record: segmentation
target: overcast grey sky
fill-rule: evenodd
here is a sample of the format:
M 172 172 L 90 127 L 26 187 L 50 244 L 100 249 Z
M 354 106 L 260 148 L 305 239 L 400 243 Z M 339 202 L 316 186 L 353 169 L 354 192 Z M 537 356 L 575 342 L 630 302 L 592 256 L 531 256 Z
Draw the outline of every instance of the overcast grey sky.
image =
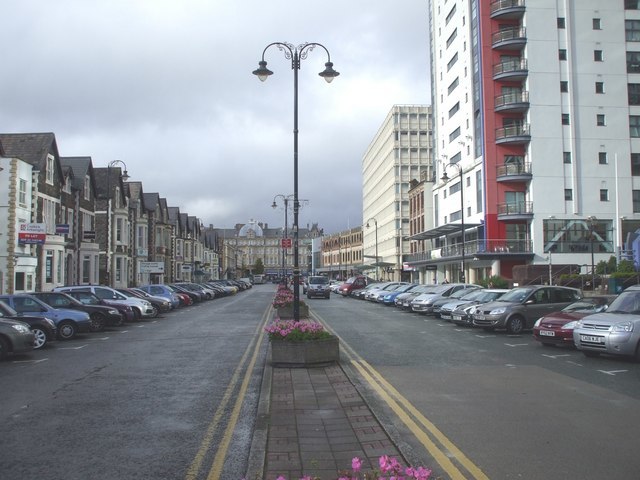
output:
M 318 42 L 326 46 L 340 76 L 329 85 L 316 74 L 324 69 L 327 54 L 317 47 L 302 61 L 299 80 L 299 197 L 310 201 L 300 212 L 300 226 L 317 222 L 328 234 L 362 224 L 361 158 L 393 104 L 429 104 L 428 0 L 326 0 L 321 2 L 263 0 L 3 0 L 0 39 L 3 51 L 0 87 L 0 133 L 54 132 L 62 156 L 91 156 L 96 167 L 104 167 L 115 158 L 126 163 L 131 180 L 142 181 L 145 192 L 158 192 L 172 205 L 217 227 L 228 227 L 254 219 L 278 228 L 284 222 L 283 210 L 270 208 L 275 194 L 293 194 L 293 75 L 290 61 L 274 46 L 265 56 L 273 75 L 263 84 L 252 74 L 267 44 L 278 41 L 291 43 Z

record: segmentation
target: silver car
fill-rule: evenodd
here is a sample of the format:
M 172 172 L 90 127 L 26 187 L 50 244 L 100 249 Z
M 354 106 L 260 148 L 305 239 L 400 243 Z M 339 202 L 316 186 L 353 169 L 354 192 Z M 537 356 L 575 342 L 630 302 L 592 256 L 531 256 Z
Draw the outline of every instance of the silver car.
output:
M 574 328 L 573 337 L 575 346 L 587 356 L 597 356 L 603 353 L 607 354 L 633 356 L 640 361 L 640 286 L 634 286 L 626 289 L 614 300 L 606 311 L 587 316 L 577 322 Z

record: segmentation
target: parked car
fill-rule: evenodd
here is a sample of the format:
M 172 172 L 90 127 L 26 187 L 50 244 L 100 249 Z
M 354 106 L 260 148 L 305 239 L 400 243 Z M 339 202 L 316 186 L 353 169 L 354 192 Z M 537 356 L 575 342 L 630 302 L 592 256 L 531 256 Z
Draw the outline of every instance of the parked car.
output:
M 372 291 L 378 288 L 380 284 L 378 283 L 370 283 L 370 284 L 363 288 L 359 289 L 357 289 L 350 294 L 351 297 L 357 299 L 365 299 L 366 295 Z
M 9 319 L 0 319 L 0 360 L 4 359 L 10 354 L 21 354 L 31 352 L 34 348 L 34 343 L 35 337 L 28 324 L 20 321 Z
M 419 286 L 419 284 L 412 283 L 399 286 L 393 290 L 388 292 L 383 296 L 381 301 L 385 305 L 395 305 L 395 300 L 398 295 L 405 293 L 414 289 Z
M 473 315 L 473 325 L 489 330 L 498 329 L 505 329 L 512 334 L 517 334 L 526 329 L 530 329 L 538 318 L 552 312 L 557 311 L 582 298 L 581 292 L 575 288 L 556 286 L 527 286 L 514 288 L 495 301 L 480 306 Z
M 175 283 L 177 284 L 170 284 L 171 287 L 175 289 L 179 293 L 181 293 L 189 296 L 192 302 L 192 303 L 196 303 L 201 302 L 204 300 L 202 292 L 194 291 L 187 289 L 184 285 Z
M 432 313 L 433 307 L 433 302 L 438 299 L 450 297 L 455 291 L 471 288 L 479 288 L 478 286 L 469 284 L 459 283 L 449 283 L 447 284 L 441 284 L 436 286 L 431 290 L 425 293 L 419 295 L 412 300 L 410 305 L 413 312 L 428 314 Z
M 472 322 L 471 312 L 473 313 L 470 307 L 490 302 L 496 300 L 510 290 L 506 289 L 477 289 L 469 292 L 457 299 L 452 299 L 440 307 L 440 318 L 460 325 L 471 326 Z
M 466 298 L 467 295 L 474 293 L 482 289 L 476 285 L 468 285 L 467 287 L 459 289 L 448 296 L 444 296 L 440 297 L 437 296 L 430 299 L 431 309 L 431 315 L 436 317 L 440 317 L 441 307 L 452 300 L 457 300 L 461 299 Z
M 337 292 L 344 296 L 348 296 L 353 295 L 354 292 L 358 290 L 363 289 L 367 286 L 368 282 L 365 276 L 360 275 L 348 278 L 339 288 Z
M 110 307 L 116 309 L 121 315 L 124 322 L 132 322 L 137 319 L 131 306 L 127 304 L 112 300 L 101 299 L 93 293 L 89 291 L 77 290 L 70 290 L 65 293 L 85 305 L 97 305 Z
M 143 285 L 137 288 L 146 292 L 151 295 L 158 297 L 163 297 L 167 299 L 171 304 L 174 309 L 180 307 L 180 299 L 176 292 L 166 285 L 162 284 L 149 284 L 147 285 Z
M 83 311 L 89 314 L 91 321 L 91 331 L 102 331 L 107 326 L 121 326 L 124 322 L 124 318 L 120 312 L 113 307 L 98 305 L 87 305 L 64 293 L 60 292 L 38 292 L 30 294 L 54 308 L 62 308 Z
M 309 276 L 307 282 L 307 287 L 306 292 L 307 298 L 319 297 L 327 299 L 330 299 L 331 292 L 328 277 L 322 276 Z
M 533 329 L 533 334 L 535 339 L 541 342 L 543 346 L 564 345 L 574 347 L 573 331 L 577 321 L 589 315 L 602 312 L 606 310 L 614 297 L 598 296 L 586 297 L 569 305 L 561 310 L 542 317 L 535 322 Z
M 574 344 L 586 356 L 597 356 L 603 353 L 607 354 L 632 356 L 640 362 L 640 286 L 632 286 L 620 293 L 612 302 L 606 311 L 587 316 L 577 321 L 573 331 Z
M 374 289 L 365 295 L 365 299 L 373 302 L 382 303 L 384 296 L 388 293 L 394 291 L 398 288 L 402 286 L 407 285 L 407 282 L 388 282 L 384 287 L 380 288 Z
M 118 291 L 126 296 L 130 297 L 134 297 L 143 299 L 151 303 L 155 311 L 153 318 L 157 317 L 161 313 L 165 313 L 171 311 L 172 308 L 171 303 L 169 300 L 163 297 L 157 297 L 153 296 L 142 290 L 135 288 L 119 288 Z
M 79 333 L 91 332 L 91 321 L 88 313 L 76 310 L 54 308 L 39 299 L 27 294 L 18 294 L 16 295 L 1 295 L 0 300 L 8 305 L 20 314 L 35 316 L 45 316 L 53 320 L 56 325 L 58 338 L 62 340 L 67 340 L 73 338 Z
M 339 288 L 344 282 L 337 280 L 330 280 L 329 285 L 330 283 L 330 289 L 332 293 L 338 293 L 338 290 Z
M 53 291 L 57 291 L 67 293 L 71 291 L 87 291 L 93 293 L 100 298 L 111 301 L 123 303 L 132 307 L 135 319 L 138 320 L 145 318 L 153 318 L 156 313 L 151 303 L 143 299 L 130 296 L 126 296 L 114 289 L 108 286 L 84 285 L 79 286 L 67 286 L 54 288 Z
M 410 302 L 419 295 L 426 293 L 432 292 L 439 286 L 435 285 L 420 285 L 415 288 L 408 291 L 400 294 L 396 297 L 395 302 L 395 306 L 404 310 L 410 310 Z
M 46 317 L 21 315 L 13 309 L 3 302 L 0 302 L 0 319 L 16 320 L 28 324 L 34 335 L 34 340 L 33 349 L 39 349 L 44 348 L 50 342 L 55 340 L 57 331 L 55 324 L 52 320 Z

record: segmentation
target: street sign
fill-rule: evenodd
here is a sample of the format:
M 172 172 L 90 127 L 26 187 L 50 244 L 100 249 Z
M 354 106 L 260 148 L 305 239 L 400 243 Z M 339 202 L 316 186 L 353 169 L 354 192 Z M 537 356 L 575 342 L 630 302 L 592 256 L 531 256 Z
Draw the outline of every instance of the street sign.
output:
M 282 248 L 292 248 L 292 239 L 290 238 L 283 238 L 281 241 Z
M 141 261 L 139 264 L 139 273 L 155 273 L 164 274 L 164 262 L 158 262 L 148 261 L 150 262 Z

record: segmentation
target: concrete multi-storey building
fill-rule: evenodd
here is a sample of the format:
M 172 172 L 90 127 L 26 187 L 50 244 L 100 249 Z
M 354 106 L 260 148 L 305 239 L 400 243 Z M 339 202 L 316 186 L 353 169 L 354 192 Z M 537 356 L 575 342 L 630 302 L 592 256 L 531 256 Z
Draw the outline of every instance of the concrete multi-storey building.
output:
M 386 279 L 406 279 L 411 275 L 403 270 L 404 255 L 409 254 L 409 198 L 410 180 L 420 178 L 423 172 L 432 169 L 432 116 L 430 107 L 418 105 L 395 105 L 391 109 L 369 146 L 363 157 L 362 163 L 363 179 L 363 244 L 365 272 L 373 278 Z
M 451 279 L 477 280 L 494 274 L 512 278 L 514 266 L 524 264 L 580 265 L 585 274 L 595 263 L 630 250 L 640 224 L 640 12 L 637 1 L 480 0 L 430 0 L 431 20 L 430 27 L 436 166 L 432 189 L 433 222 L 412 239 L 426 243 L 425 252 L 411 256 L 410 263 L 419 269 L 432 265 Z M 441 180 L 445 172 L 449 180 Z

